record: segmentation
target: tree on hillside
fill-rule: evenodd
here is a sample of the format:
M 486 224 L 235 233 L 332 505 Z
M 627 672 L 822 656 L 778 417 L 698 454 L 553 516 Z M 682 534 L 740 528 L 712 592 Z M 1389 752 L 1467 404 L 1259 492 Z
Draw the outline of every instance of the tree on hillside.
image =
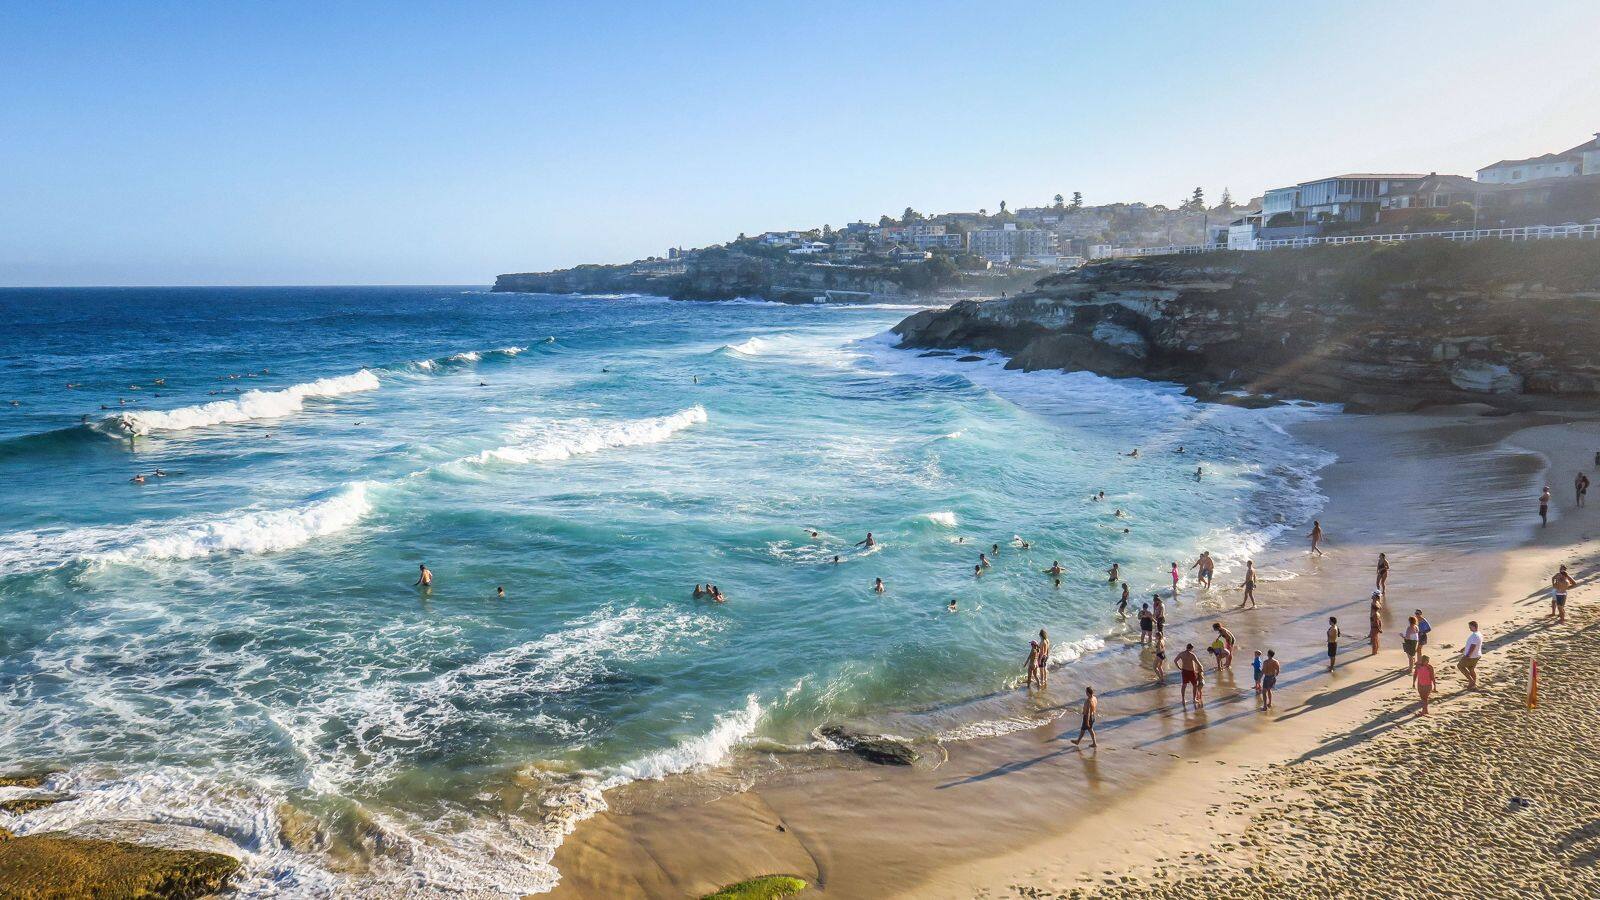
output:
M 924 216 L 909 206 L 904 211 L 902 217 L 902 224 L 908 224 L 914 221 L 922 220 Z
M 878 223 L 880 227 L 889 227 L 895 225 L 895 220 L 887 215 L 882 215 Z
M 982 218 L 987 218 L 987 212 L 986 208 L 979 208 L 978 215 Z
M 833 231 L 830 225 L 825 224 L 822 227 L 821 234 L 823 238 L 829 238 L 833 235 Z
M 1197 186 L 1194 190 L 1188 203 L 1182 207 L 1192 211 L 1199 212 L 1205 210 L 1204 199 L 1204 194 L 1202 188 Z
M 1058 193 L 1054 195 L 1054 205 L 1056 209 L 1061 209 L 1064 205 L 1064 197 L 1062 194 Z
M 1234 206 L 1229 189 L 1225 187 L 1218 205 L 1218 210 L 1224 214 L 1232 213 Z
M 1073 209 L 1081 209 L 1083 206 L 1083 198 L 1081 192 L 1073 191 L 1071 205 Z
M 1007 212 L 1007 201 L 1001 200 L 999 206 L 999 214 L 1004 216 Z

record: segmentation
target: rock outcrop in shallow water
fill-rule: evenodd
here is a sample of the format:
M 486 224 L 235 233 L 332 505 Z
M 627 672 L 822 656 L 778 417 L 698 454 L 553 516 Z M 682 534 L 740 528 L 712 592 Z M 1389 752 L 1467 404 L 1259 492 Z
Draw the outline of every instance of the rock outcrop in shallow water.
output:
M 904 347 L 1001 351 L 1011 368 L 1085 370 L 1112 377 L 1136 376 L 1186 384 L 1194 396 L 1236 402 L 1234 393 L 1282 395 L 1345 404 L 1348 411 L 1392 411 L 1472 399 L 1509 407 L 1588 405 L 1600 398 L 1600 242 L 1572 240 L 1531 243 L 1488 242 L 1464 245 L 1436 241 L 1109 261 L 1043 280 L 1032 292 L 1003 300 L 959 303 L 946 310 L 918 312 L 895 327 Z
M 917 754 L 908 742 L 900 739 L 858 731 L 839 724 L 829 724 L 821 727 L 817 732 L 829 741 L 874 764 L 911 766 L 917 761 Z
M 22 900 L 75 897 L 131 897 L 198 898 L 222 891 L 239 867 L 239 861 L 228 854 L 201 850 L 176 849 L 55 832 L 17 837 L 0 832 L 0 896 Z

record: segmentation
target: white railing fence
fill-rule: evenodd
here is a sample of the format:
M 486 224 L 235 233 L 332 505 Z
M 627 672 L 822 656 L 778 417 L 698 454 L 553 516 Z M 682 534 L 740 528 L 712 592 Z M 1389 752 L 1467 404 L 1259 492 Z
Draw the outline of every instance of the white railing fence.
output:
M 1427 239 L 1439 239 L 1460 242 L 1487 240 L 1524 241 L 1558 239 L 1600 239 L 1600 223 L 1579 225 L 1533 226 L 1468 230 L 1293 238 L 1285 239 L 1254 239 L 1246 245 L 1211 244 L 1134 248 L 1118 248 L 1103 252 L 1097 259 L 1196 254 L 1229 250 L 1264 250 L 1364 243 L 1395 243 Z

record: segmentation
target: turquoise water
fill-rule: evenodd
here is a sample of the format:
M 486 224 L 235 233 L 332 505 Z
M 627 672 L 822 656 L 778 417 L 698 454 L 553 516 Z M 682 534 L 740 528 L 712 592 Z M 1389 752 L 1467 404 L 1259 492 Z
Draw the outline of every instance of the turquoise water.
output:
M 714 764 L 738 746 L 806 746 L 816 725 L 948 706 L 1011 686 L 1031 632 L 1048 626 L 1064 663 L 1116 636 L 1105 567 L 1118 561 L 1136 595 L 1169 584 L 1165 565 L 1209 546 L 1227 567 L 1314 508 L 1318 451 L 1294 442 L 1279 426 L 1310 411 L 1199 407 L 1168 386 L 1074 374 L 1005 372 L 997 361 L 969 362 L 894 349 L 885 331 L 911 309 L 508 295 L 453 288 L 0 291 L 0 523 L 0 761 L 66 766 L 57 783 L 83 799 L 0 822 L 25 833 L 96 818 L 152 818 L 214 829 L 249 852 L 245 894 L 532 892 L 554 883 L 548 859 L 566 829 L 602 804 L 605 786 Z M 324 837 L 308 846 L 284 833 L 306 815 Z M 690 598 L 692 587 L 710 580 L 729 598 L 722 606 Z M 975 579 L 977 553 L 999 543 L 993 569 Z M 424 561 L 437 580 L 428 594 L 412 586 Z M 1056 559 L 1069 571 L 1059 589 L 1041 571 Z

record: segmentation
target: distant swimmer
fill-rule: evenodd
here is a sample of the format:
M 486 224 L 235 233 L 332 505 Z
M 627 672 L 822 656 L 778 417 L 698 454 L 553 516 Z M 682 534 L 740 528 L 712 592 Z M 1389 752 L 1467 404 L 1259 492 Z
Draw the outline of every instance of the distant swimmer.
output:
M 957 612 L 958 607 L 956 599 L 951 599 L 947 606 L 947 611 L 952 613 Z
M 480 381 L 479 386 L 488 386 L 486 382 Z
M 808 528 L 807 531 L 810 538 L 815 539 L 820 539 L 820 532 L 817 530 Z
M 503 586 L 497 586 L 496 593 L 497 599 L 505 599 L 505 590 Z
M 153 475 L 156 477 L 167 477 L 168 473 L 163 470 L 158 468 L 159 469 L 154 470 Z
M 726 602 L 726 597 L 721 591 L 719 586 L 711 585 L 711 598 L 714 602 L 720 604 Z
M 1026 540 L 1020 540 L 1020 549 L 1025 550 L 1031 550 L 1031 543 Z
M 841 557 L 838 555 L 834 555 L 832 558 L 832 564 L 841 564 Z
M 698 375 L 692 375 L 692 383 L 697 384 L 698 384 Z
M 1131 458 L 1136 458 L 1139 456 L 1139 452 L 1138 448 L 1134 448 L 1126 455 Z
M 1105 492 L 1102 490 L 1098 492 L 1097 499 L 1099 501 L 1105 501 Z
M 425 564 L 419 564 L 419 577 L 413 586 L 419 586 L 426 590 L 431 588 L 433 581 L 433 574 Z
M 153 382 L 154 385 L 164 386 L 166 382 L 164 378 L 156 378 Z
M 1048 574 L 1059 578 L 1065 571 L 1057 559 L 1049 569 L 1043 570 Z
M 1120 518 L 1124 517 L 1124 513 L 1119 507 L 1114 512 L 1114 517 Z
M 1181 454 L 1185 452 L 1185 448 L 1181 445 L 1177 447 L 1175 452 Z
M 991 555 L 998 557 L 1000 550 L 1000 545 L 997 543 L 992 544 L 991 551 Z
M 974 577 L 981 577 L 983 573 L 983 569 L 981 564 L 979 564 L 974 566 Z
M 1056 589 L 1060 589 L 1062 583 L 1060 578 L 1058 577 L 1053 579 L 1053 587 Z
M 885 593 L 886 589 L 882 577 L 876 578 L 873 590 L 878 593 Z
M 1114 584 L 1120 580 L 1120 563 L 1114 563 L 1113 564 L 1108 571 L 1108 583 Z
M 1197 481 L 1201 480 L 1203 475 L 1202 467 L 1197 466 L 1195 471 L 1194 476 Z
M 704 591 L 699 583 L 696 583 L 692 593 L 693 599 L 699 599 L 705 595 L 707 591 Z
M 984 553 L 980 552 L 979 557 L 979 566 L 982 568 L 986 568 L 991 567 L 991 563 L 988 557 Z
M 872 532 L 868 532 L 865 538 L 861 541 L 855 544 L 856 547 L 862 547 L 871 548 L 875 546 L 876 542 Z
M 138 484 L 143 484 L 147 481 L 143 474 L 137 474 L 130 479 L 131 483 Z

